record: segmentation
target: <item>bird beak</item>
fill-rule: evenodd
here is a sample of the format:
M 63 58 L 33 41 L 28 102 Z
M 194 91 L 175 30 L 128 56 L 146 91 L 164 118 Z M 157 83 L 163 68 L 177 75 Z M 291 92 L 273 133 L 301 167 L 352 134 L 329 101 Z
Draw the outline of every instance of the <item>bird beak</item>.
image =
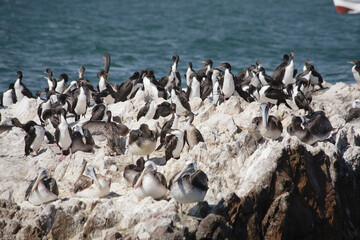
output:
M 188 165 L 186 165 L 178 175 L 173 181 L 173 183 L 176 183 L 189 169 Z
M 101 189 L 101 186 L 97 178 L 96 179 L 96 175 L 94 171 L 91 171 L 89 175 L 94 181 L 95 185 L 100 189 Z
M 350 64 L 355 64 L 354 61 L 349 61 L 351 62 L 346 62 Z
M 146 171 L 146 169 L 145 167 L 141 174 L 139 178 L 134 186 L 134 189 L 137 189 L 141 184 Z
M 32 189 L 32 193 L 33 192 L 37 189 L 38 185 L 40 182 L 45 176 L 43 175 L 39 175 L 38 178 L 37 178 L 35 183 Z

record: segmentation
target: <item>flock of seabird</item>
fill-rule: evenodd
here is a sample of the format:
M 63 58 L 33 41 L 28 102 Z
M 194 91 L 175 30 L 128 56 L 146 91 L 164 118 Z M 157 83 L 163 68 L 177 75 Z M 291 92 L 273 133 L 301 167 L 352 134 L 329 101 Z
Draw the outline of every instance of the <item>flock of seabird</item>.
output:
M 178 70 L 179 56 L 174 54 L 168 75 L 157 80 L 153 71 L 146 69 L 136 72 L 121 84 L 114 84 L 109 81 L 110 57 L 108 53 L 102 55 L 106 66 L 96 74 L 99 80 L 95 89 L 90 81 L 85 79 L 85 66 L 79 66 L 79 78 L 68 85 L 68 74 L 62 73 L 57 81 L 49 67 L 45 70 L 48 86 L 45 90 L 46 99 L 39 98 L 42 92 L 38 91 L 34 96 L 23 83 L 23 75 L 21 71 L 17 71 L 17 80 L 1 95 L 1 106 L 8 107 L 26 97 L 40 99 L 42 103 L 38 107 L 39 125 L 33 120 L 23 124 L 16 118 L 11 119 L 12 125 L 0 125 L 0 133 L 15 127 L 21 128 L 26 132 L 25 143 L 25 155 L 33 155 L 38 153 L 44 139 L 49 143 L 55 143 L 61 151 L 60 161 L 78 151 L 94 151 L 95 142 L 92 136 L 101 135 L 106 137 L 110 154 L 125 154 L 120 145 L 122 136 L 127 138 L 126 152 L 140 157 L 135 164 L 127 165 L 122 174 L 128 186 L 133 187 L 134 194 L 141 198 L 149 196 L 155 199 L 162 199 L 169 190 L 173 198 L 180 203 L 198 202 L 203 200 L 208 189 L 208 176 L 202 171 L 197 169 L 195 160 L 188 160 L 181 171 L 175 174 L 168 183 L 163 174 L 157 171 L 157 165 L 149 157 L 153 152 L 164 149 L 166 162 L 172 159 L 179 159 L 185 145 L 188 144 L 190 152 L 199 142 L 206 142 L 201 133 L 193 124 L 196 115 L 191 109 L 189 102 L 195 98 L 208 99 L 216 106 L 225 102 L 232 96 L 243 98 L 247 102 L 257 102 L 261 113 L 251 121 L 265 138 L 278 139 L 282 136 L 283 128 L 281 120 L 269 114 L 269 110 L 282 104 L 293 110 L 303 109 L 306 115 L 293 116 L 287 131 L 306 144 L 313 144 L 327 139 L 333 129 L 329 120 L 323 111 L 314 111 L 310 105 L 312 99 L 311 94 L 316 85 L 324 89 L 322 76 L 315 69 L 310 60 L 306 60 L 302 72 L 297 75 L 297 69 L 294 69 L 294 53 L 284 54 L 282 63 L 276 68 L 271 76 L 267 75 L 260 61 L 244 69 L 235 76 L 229 63 L 225 62 L 214 68 L 212 59 L 207 59 L 199 71 L 193 71 L 193 64 L 189 62 L 185 76 L 187 89 L 182 89 L 181 75 Z M 163 126 L 158 125 L 154 131 L 145 122 L 137 129 L 130 129 L 108 110 L 108 105 L 133 99 L 138 91 L 144 91 L 147 97 L 142 108 L 138 112 L 136 118 L 157 119 L 161 117 L 168 118 Z M 74 195 L 80 197 L 103 197 L 109 194 L 111 182 L 109 178 L 96 173 L 94 167 L 88 165 L 74 185 Z M 41 168 L 36 179 L 30 183 L 24 198 L 34 205 L 40 205 L 57 199 L 59 192 L 55 179 L 51 178 L 46 170 Z M 347 122 L 360 116 L 360 100 L 356 100 L 346 119 Z M 355 79 L 360 85 L 360 61 L 353 61 L 354 66 L 352 70 Z M 79 118 L 84 118 L 88 107 L 92 107 L 91 118 L 81 124 Z M 178 128 L 179 117 L 187 118 L 184 132 Z M 68 122 L 68 115 L 74 115 L 75 121 L 72 128 Z M 158 99 L 163 99 L 162 103 L 158 105 Z

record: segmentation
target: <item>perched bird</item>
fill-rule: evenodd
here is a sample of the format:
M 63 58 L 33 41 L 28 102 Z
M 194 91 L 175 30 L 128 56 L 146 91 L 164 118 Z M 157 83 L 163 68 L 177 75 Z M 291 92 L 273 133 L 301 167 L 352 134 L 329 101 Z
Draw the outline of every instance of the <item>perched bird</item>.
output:
M 293 59 L 294 53 L 292 52 L 290 52 L 290 57 L 286 53 L 283 57 L 283 63 L 280 64 L 274 71 L 272 77 L 272 79 L 280 84 L 282 84 L 286 86 L 289 84 L 292 84 L 294 81 L 294 75 L 296 74 L 297 70 L 295 72 L 294 67 Z
M 65 89 L 66 85 L 66 84 L 68 81 L 68 75 L 65 73 L 61 73 L 59 77 L 59 81 L 58 79 L 56 86 L 55 91 L 59 93 L 63 93 Z
M 154 119 L 158 119 L 161 115 L 161 117 L 166 117 L 173 113 L 174 110 L 173 109 L 171 103 L 170 103 L 166 101 L 163 102 L 157 106 L 156 111 L 154 117 Z
M 287 128 L 288 133 L 297 137 L 300 141 L 305 143 L 311 145 L 319 141 L 324 141 L 329 137 L 332 130 L 332 126 L 329 120 L 323 111 L 318 111 L 306 116 L 293 116 L 291 124 Z
M 144 169 L 145 161 L 143 157 L 141 157 L 136 161 L 136 165 L 132 164 L 128 165 L 124 168 L 123 176 L 128 187 L 134 186 L 136 182 L 134 182 L 135 177 L 141 174 Z
M 354 64 L 354 66 L 352 68 L 352 72 L 355 80 L 359 85 L 360 83 L 360 61 L 358 60 L 359 61 L 355 61 L 349 62 L 347 63 Z
M 87 99 L 84 87 L 82 81 L 80 84 L 80 90 L 78 94 L 75 98 L 75 100 L 72 106 L 72 112 L 74 113 L 75 117 L 75 121 L 78 121 L 80 118 L 80 116 L 85 116 L 87 109 L 88 106 Z
M 57 184 L 55 179 L 49 177 L 48 172 L 43 168 L 42 168 L 38 170 L 38 174 L 37 178 L 32 181 L 28 187 L 25 194 L 25 200 L 36 206 L 56 200 L 58 197 L 59 192 L 58 189 Z
M 147 119 L 153 119 L 156 113 L 158 105 L 157 105 L 156 101 L 152 100 L 150 100 L 140 109 L 137 115 L 137 120 L 138 122 L 141 117 L 145 117 Z
M 74 128 L 71 139 L 72 139 L 71 149 L 74 154 L 77 151 L 88 152 L 92 151 L 95 145 L 94 139 L 93 138 L 89 130 L 83 128 L 81 123 L 78 123 Z
M 307 89 L 309 85 L 308 80 L 301 78 L 295 86 L 295 90 L 293 85 L 288 85 L 287 89 L 286 89 L 289 95 L 291 95 L 291 100 L 288 99 L 286 100 L 293 110 L 303 109 L 309 113 L 310 113 L 314 112 L 310 105 L 310 99 L 303 93 L 303 89 Z
M 74 190 L 75 196 L 85 198 L 99 198 L 104 197 L 108 195 L 110 191 L 111 181 L 111 179 L 109 178 L 96 173 L 94 167 L 90 165 L 88 165 L 85 169 L 84 173 L 87 175 L 81 175 L 77 180 L 74 185 Z
M 190 150 L 200 142 L 205 142 L 201 133 L 192 123 L 194 119 L 194 114 L 191 112 L 187 112 L 187 113 L 189 116 L 184 132 L 186 143 L 188 144 L 189 148 Z
M 48 90 L 51 91 L 56 91 L 57 82 L 55 77 L 53 77 L 53 73 L 51 69 L 49 68 L 48 67 L 45 71 L 46 74 L 48 74 L 48 76 L 43 78 L 47 79 L 48 86 Z
M 205 196 L 208 189 L 208 179 L 206 174 L 202 170 L 197 170 L 197 166 L 195 162 L 189 159 L 185 164 L 184 168 L 179 172 L 174 175 L 171 179 L 169 183 L 169 189 L 173 198 L 180 203 L 189 203 L 203 201 Z
M 231 65 L 228 63 L 226 62 L 221 64 L 222 65 L 220 66 L 225 68 L 224 76 L 224 80 L 223 84 L 222 89 L 221 89 L 224 96 L 224 99 L 228 99 L 229 98 L 234 94 L 235 88 L 234 76 L 231 72 Z
M 212 71 L 211 71 L 206 78 L 202 81 L 201 80 L 200 91 L 200 97 L 203 101 L 209 96 L 213 93 L 213 86 L 212 75 L 213 75 Z
M 107 109 L 107 106 L 105 104 L 101 103 L 96 105 L 92 108 L 92 111 L 90 121 L 92 121 L 99 120 L 100 121 L 104 119 L 105 113 Z
M 150 196 L 155 199 L 159 199 L 163 197 L 167 192 L 167 183 L 165 178 L 163 174 L 157 172 L 157 168 L 154 162 L 150 161 L 146 161 L 144 167 L 144 168 L 140 175 L 136 175 L 134 179 L 134 192 L 139 198 L 143 198 L 149 196 Z
M 192 62 L 188 62 L 188 67 L 186 73 L 184 74 L 184 78 L 185 76 L 187 86 L 191 85 L 190 84 L 190 76 L 192 73 L 196 73 L 195 72 L 193 69 L 193 67 Z
M 203 61 L 204 65 L 201 68 L 197 73 L 198 76 L 202 79 L 204 76 L 205 78 L 213 66 L 213 63 L 211 59 L 206 59 L 208 60 Z
M 139 128 L 140 129 L 131 130 L 129 134 L 128 150 L 131 154 L 139 156 L 146 156 L 149 160 L 149 156 L 156 148 L 156 143 L 158 135 L 157 131 L 150 130 L 147 124 L 141 124 Z
M 260 103 L 260 111 L 261 115 L 262 116 L 253 118 L 252 123 L 255 124 L 255 128 L 259 130 L 262 136 L 266 137 L 267 138 L 277 139 L 281 136 L 283 129 L 283 127 L 281 121 L 275 117 L 271 115 L 269 115 L 269 106 L 266 104 L 262 103 L 261 105 Z
M 16 96 L 14 87 L 14 83 L 10 83 L 9 86 L 8 90 L 2 93 L 0 101 L 0 106 L 2 106 L 7 107 L 12 105 L 16 103 Z
M 18 102 L 22 100 L 24 96 L 28 97 L 29 98 L 33 98 L 33 97 L 32 93 L 28 90 L 24 84 L 22 83 L 23 75 L 21 71 L 18 71 L 17 74 L 18 77 L 14 85 L 15 95 L 16 95 L 16 99 Z
M 97 120 L 93 121 L 88 121 L 83 124 L 83 129 L 87 129 L 90 131 L 91 135 L 102 135 L 106 137 L 107 141 L 107 146 L 109 147 L 110 153 L 111 154 L 122 154 L 123 152 L 121 149 L 120 144 L 121 136 L 125 136 L 129 133 L 129 128 L 125 125 L 120 122 L 116 123 L 112 121 L 112 115 L 111 111 L 107 110 L 106 113 L 107 117 L 107 121 L 101 121 Z
M 142 77 L 142 79 L 144 87 L 145 92 L 147 92 L 150 96 L 151 97 L 155 99 L 158 98 L 162 98 L 166 100 L 168 96 L 167 92 L 160 84 L 155 78 L 153 72 L 150 70 L 145 71 L 147 72 L 143 72 Z
M 165 157 L 166 161 L 170 160 L 171 158 L 178 159 L 180 158 L 180 155 L 182 151 L 185 144 L 185 136 L 184 132 L 178 129 L 169 129 L 166 134 L 164 143 L 165 145 Z
M 352 107 L 349 111 L 345 118 L 346 123 L 347 123 L 355 119 L 358 119 L 360 116 L 360 100 L 358 99 L 357 99 L 353 102 Z
M 193 72 L 190 76 L 190 79 L 186 94 L 188 100 L 190 101 L 197 97 L 200 97 L 200 90 L 201 82 L 201 78 L 194 73 Z
M 191 108 L 187 98 L 185 92 L 177 87 L 176 87 L 173 86 L 172 90 L 171 88 L 171 102 L 175 104 L 176 106 L 176 114 L 180 115 L 184 115 L 182 114 L 187 111 L 191 111 Z
M 43 126 L 37 125 L 34 121 L 30 120 L 25 124 L 23 128 L 26 132 L 27 134 L 25 137 L 25 154 L 26 156 L 30 154 L 31 153 L 35 152 L 36 154 L 37 155 L 45 136 L 45 130 Z
M 255 88 L 252 84 L 249 88 L 249 93 L 253 95 L 256 98 L 258 102 L 267 104 L 268 103 L 279 106 L 283 102 L 287 107 L 291 109 L 291 108 L 286 101 L 286 99 L 290 99 L 291 97 L 283 90 L 282 89 L 275 86 L 270 85 L 259 87 L 261 88 Z
M 72 151 L 71 147 L 72 141 L 71 137 L 72 135 L 72 131 L 68 124 L 66 120 L 66 111 L 62 108 L 59 114 L 59 124 L 55 132 L 55 136 L 57 144 L 59 147 L 61 151 L 61 155 L 60 160 L 61 162 L 65 157 L 65 153 L 66 155 L 69 150 L 70 152 L 70 158 L 72 155 Z
M 51 104 L 51 100 L 50 98 L 46 100 L 41 103 L 40 104 L 37 111 L 37 114 L 41 123 L 44 124 L 45 121 L 43 117 L 43 113 L 47 110 L 51 109 L 52 105 Z
M 315 85 L 319 85 L 319 86 L 322 90 L 324 87 L 322 86 L 323 80 L 321 74 L 316 71 L 313 65 L 311 65 L 311 61 L 307 59 L 303 67 L 303 72 L 305 72 L 309 67 L 309 69 L 312 68 L 311 74 L 310 77 L 310 85 L 313 86 L 313 90 L 315 86 Z M 313 67 L 310 67 L 311 66 Z

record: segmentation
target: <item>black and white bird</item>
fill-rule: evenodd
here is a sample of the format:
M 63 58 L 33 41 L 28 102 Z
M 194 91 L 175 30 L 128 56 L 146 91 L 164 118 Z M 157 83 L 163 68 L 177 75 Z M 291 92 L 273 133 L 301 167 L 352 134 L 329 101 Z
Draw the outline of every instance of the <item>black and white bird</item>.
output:
M 291 101 L 290 99 L 286 99 L 287 102 L 292 109 L 295 110 L 303 109 L 309 113 L 310 113 L 314 112 L 310 105 L 311 99 L 311 95 L 305 95 L 303 91 L 303 90 L 308 88 L 309 84 L 309 83 L 306 79 L 302 78 L 297 83 L 292 85 L 288 85 L 287 89 L 286 89 L 289 95 L 291 95 Z
M 43 168 L 42 168 L 38 170 L 38 174 L 37 178 L 32 181 L 28 187 L 25 194 L 25 200 L 36 206 L 56 200 L 58 198 L 59 192 L 56 181 L 54 178 L 50 178 L 48 172 Z
M 208 60 L 203 61 L 204 65 L 201 68 L 197 73 L 197 75 L 201 78 L 206 77 L 207 75 L 210 71 L 213 66 L 213 63 L 211 59 L 206 59 Z
M 88 105 L 86 93 L 82 82 L 81 81 L 79 88 L 79 92 L 77 96 L 76 95 L 75 100 L 72 106 L 72 112 L 74 113 L 75 117 L 75 121 L 78 121 L 80 118 L 80 116 L 85 116 L 87 109 Z
M 174 175 L 171 179 L 168 187 L 172 196 L 177 202 L 182 203 L 187 203 L 198 202 L 203 201 L 207 192 L 208 188 L 208 178 L 206 174 L 201 170 L 197 170 L 197 166 L 195 162 L 190 160 L 185 163 L 184 168 L 179 172 Z
M 74 185 L 74 190 L 75 196 L 83 198 L 99 198 L 104 197 L 108 195 L 110 191 L 111 181 L 111 179 L 102 175 L 98 174 L 96 174 L 94 167 L 90 165 L 88 165 L 85 169 L 84 174 L 85 172 L 85 175 L 81 175 L 77 180 Z
M 15 80 L 14 88 L 17 102 L 21 101 L 25 96 L 29 98 L 33 98 L 33 95 L 22 82 L 23 77 L 23 73 L 20 71 L 18 71 L 17 74 L 18 77 L 16 81 Z
M 44 73 L 48 74 L 48 76 L 44 77 L 47 81 L 48 85 L 48 91 L 56 91 L 55 88 L 56 90 L 57 83 L 56 79 L 53 75 L 53 73 L 51 69 L 49 68 L 47 68 Z
M 184 147 L 185 143 L 185 136 L 184 132 L 179 129 L 169 129 L 166 134 L 165 139 L 164 146 L 165 144 L 165 157 L 166 161 L 170 160 L 171 158 L 178 159 L 180 158 L 180 155 Z
M 143 198 L 149 196 L 150 196 L 155 199 L 159 199 L 166 195 L 168 189 L 167 188 L 167 184 L 165 176 L 161 173 L 157 172 L 157 168 L 154 162 L 150 161 L 146 161 L 144 167 L 143 172 L 142 170 L 141 174 L 135 176 L 134 181 L 134 192 L 139 198 Z
M 194 73 L 193 72 L 190 76 L 190 79 L 186 94 L 187 95 L 187 99 L 190 101 L 197 97 L 201 97 L 200 96 L 201 78 Z
M 175 86 L 173 86 L 173 87 L 171 90 L 171 102 L 175 104 L 176 106 L 176 114 L 181 115 L 182 115 L 187 111 L 191 111 L 191 108 L 189 103 L 185 92 L 181 89 Z
M 287 128 L 288 134 L 295 136 L 302 142 L 311 145 L 319 141 L 323 141 L 327 139 L 330 135 L 330 134 L 333 129 L 331 123 L 323 111 L 317 111 L 309 115 L 303 116 L 293 116 L 291 124 Z
M 354 64 L 354 66 L 352 68 L 352 72 L 355 80 L 359 85 L 360 83 L 360 61 L 358 60 L 359 61 L 355 61 L 349 62 L 347 63 Z
M 234 76 L 231 72 L 231 65 L 228 63 L 227 62 L 220 64 L 222 65 L 220 66 L 225 68 L 224 75 L 224 79 L 221 91 L 222 91 L 225 100 L 229 98 L 234 94 L 235 88 Z
M 285 86 L 294 83 L 294 76 L 298 70 L 294 69 L 294 64 L 293 59 L 294 53 L 292 52 L 290 52 L 290 57 L 286 53 L 283 57 L 283 63 L 280 64 L 274 71 L 272 77 L 272 79 L 280 84 L 282 84 Z
M 71 147 L 72 153 L 74 153 L 78 151 L 87 152 L 88 152 L 92 151 L 95 145 L 95 143 L 93 138 L 89 130 L 87 129 L 83 129 L 82 125 L 83 124 L 79 123 L 73 127 L 72 136 L 71 135 L 72 142 Z
M 37 111 L 37 114 L 41 123 L 44 124 L 45 121 L 42 115 L 43 115 L 44 111 L 49 110 L 47 109 L 51 109 L 52 105 L 51 103 L 51 99 L 50 98 L 46 100 L 41 103 L 40 104 Z
M 59 81 L 58 79 L 56 86 L 55 91 L 61 94 L 62 93 L 65 91 L 67 82 L 68 82 L 68 75 L 65 73 L 61 73 L 59 77 Z
M 189 148 L 190 150 L 200 142 L 205 142 L 203 137 L 201 133 L 192 123 L 194 119 L 194 114 L 191 112 L 187 112 L 188 116 L 188 120 L 186 124 L 184 132 L 186 143 L 188 144 Z
M 4 91 L 1 95 L 0 104 L 0 106 L 8 107 L 16 103 L 16 96 L 14 87 L 14 83 L 10 83 L 9 86 L 8 90 Z
M 140 118 L 145 117 L 147 119 L 153 119 L 156 113 L 158 105 L 155 100 L 150 100 L 140 109 L 137 115 L 137 120 L 138 122 Z
M 184 74 L 184 78 L 185 76 L 187 86 L 191 85 L 190 84 L 190 75 L 193 73 L 195 73 L 194 69 L 193 71 L 193 66 L 191 61 L 190 63 L 189 61 L 188 66 L 186 73 Z
M 26 132 L 27 134 L 25 137 L 25 154 L 26 156 L 30 154 L 30 153 L 34 153 L 37 155 L 40 148 L 44 139 L 45 134 L 45 130 L 44 127 L 37 124 L 34 121 L 30 120 L 25 124 L 23 128 Z
M 269 115 L 269 106 L 266 104 L 262 103 L 261 105 L 260 103 L 260 111 L 261 115 L 262 116 L 253 118 L 252 123 L 255 124 L 255 128 L 259 130 L 262 136 L 267 138 L 276 139 L 280 138 L 281 134 L 282 134 L 283 128 L 281 121 L 273 115 Z
M 63 109 L 61 109 L 59 115 L 59 124 L 56 129 L 55 133 L 55 137 L 57 144 L 59 147 L 61 151 L 61 155 L 60 160 L 61 162 L 66 157 L 65 155 L 69 150 L 70 154 L 70 158 L 72 155 L 72 151 L 71 147 L 72 141 L 71 135 L 72 137 L 72 131 L 68 124 L 66 120 L 66 111 Z
M 149 159 L 149 155 L 156 149 L 156 145 L 158 134 L 156 131 L 150 130 L 147 124 L 141 124 L 139 128 L 140 129 L 135 129 L 130 131 L 129 135 L 128 146 L 128 151 L 133 155 L 142 156 L 147 156 L 148 160 Z
M 314 90 L 315 85 L 319 85 L 319 86 L 322 90 L 324 87 L 322 86 L 323 80 L 322 75 L 318 72 L 316 71 L 314 66 L 310 64 L 313 63 L 308 59 L 307 58 L 303 67 L 303 72 L 305 72 L 309 67 L 309 69 L 311 68 L 312 69 L 310 77 L 310 84 L 313 88 Z M 311 66 L 313 67 L 310 67 Z
M 136 165 L 132 164 L 128 165 L 124 168 L 123 175 L 125 181 L 127 186 L 130 187 L 134 186 L 136 182 L 134 180 L 136 176 L 140 176 L 140 175 L 144 169 L 145 161 L 143 157 L 141 157 L 136 161 Z

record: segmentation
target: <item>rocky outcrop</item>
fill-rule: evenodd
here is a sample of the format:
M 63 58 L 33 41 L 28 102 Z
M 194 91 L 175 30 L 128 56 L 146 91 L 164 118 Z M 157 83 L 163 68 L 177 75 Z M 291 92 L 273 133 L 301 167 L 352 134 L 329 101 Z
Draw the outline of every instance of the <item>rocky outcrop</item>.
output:
M 314 156 L 303 146 L 299 144 L 296 149 L 284 149 L 282 155 L 277 161 L 277 168 L 264 186 L 252 189 L 247 196 L 240 198 L 235 194 L 231 194 L 215 207 L 215 214 L 211 214 L 201 221 L 196 235 L 197 239 L 222 239 L 226 238 L 233 239 L 360 239 L 360 233 L 360 186 L 353 171 L 340 156 L 328 157 L 323 150 Z M 331 164 L 334 168 L 335 175 L 331 174 Z

